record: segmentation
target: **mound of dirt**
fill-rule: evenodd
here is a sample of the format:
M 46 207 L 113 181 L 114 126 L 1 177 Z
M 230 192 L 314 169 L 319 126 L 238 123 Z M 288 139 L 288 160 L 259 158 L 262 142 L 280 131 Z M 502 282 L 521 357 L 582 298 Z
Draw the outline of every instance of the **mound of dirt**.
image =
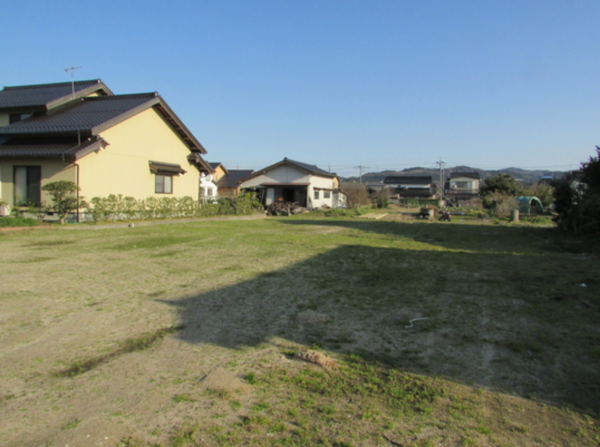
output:
M 336 361 L 319 352 L 310 350 L 312 351 L 305 351 L 297 353 L 294 358 L 316 364 L 323 367 L 327 369 L 336 369 L 339 367 Z

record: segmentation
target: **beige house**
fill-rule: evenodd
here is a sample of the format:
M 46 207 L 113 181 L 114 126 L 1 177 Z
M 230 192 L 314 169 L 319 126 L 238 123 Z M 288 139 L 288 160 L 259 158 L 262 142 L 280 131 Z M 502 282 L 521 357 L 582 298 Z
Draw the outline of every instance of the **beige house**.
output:
M 188 196 L 198 199 L 200 174 L 212 174 L 212 168 L 202 158 L 206 150 L 157 93 L 116 95 L 100 80 L 85 81 L 25 86 L 6 87 L 0 91 L 0 199 L 14 206 L 51 200 L 39 189 L 46 183 L 61 180 L 72 181 L 80 187 L 80 195 L 88 199 L 120 194 L 140 199 L 155 196 L 183 197 Z
M 479 197 L 481 182 L 481 178 L 479 172 L 453 172 L 448 182 L 448 187 L 446 191 L 446 197 L 450 199 L 459 200 L 457 199 L 467 200 Z
M 261 201 L 266 207 L 275 202 L 296 202 L 303 206 L 310 208 L 330 207 L 334 208 L 345 206 L 345 197 L 339 190 L 339 179 L 336 174 L 325 171 L 315 166 L 285 158 L 280 162 L 253 173 L 237 181 L 241 190 L 253 190 L 257 192 Z

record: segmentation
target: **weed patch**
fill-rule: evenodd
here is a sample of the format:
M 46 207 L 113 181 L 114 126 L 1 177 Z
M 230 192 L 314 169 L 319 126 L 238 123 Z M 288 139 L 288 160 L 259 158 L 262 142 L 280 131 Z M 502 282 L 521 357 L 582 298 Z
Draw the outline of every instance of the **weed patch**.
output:
M 72 420 L 71 420 L 61 427 L 61 430 L 69 430 L 73 429 L 78 426 L 81 422 L 80 419 L 76 418 Z

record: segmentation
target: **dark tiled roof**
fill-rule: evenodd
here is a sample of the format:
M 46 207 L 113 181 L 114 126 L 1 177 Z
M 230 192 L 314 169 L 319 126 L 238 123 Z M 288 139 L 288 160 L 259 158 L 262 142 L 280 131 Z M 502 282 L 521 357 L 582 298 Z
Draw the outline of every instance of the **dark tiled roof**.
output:
M 38 108 L 33 116 L 0 128 L 0 156 L 45 156 L 64 155 L 66 148 L 77 146 L 77 141 L 99 141 L 98 135 L 105 130 L 151 107 L 164 119 L 188 146 L 193 163 L 200 169 L 212 172 L 212 168 L 198 154 L 205 154 L 206 150 L 157 93 L 147 93 L 124 95 L 115 95 L 99 80 L 94 81 L 80 81 L 75 84 L 77 90 L 76 99 L 71 99 L 71 83 L 49 84 L 33 86 L 7 87 L 0 93 L 0 100 L 5 99 L 5 104 L 20 105 L 41 103 L 49 98 L 54 98 L 53 105 L 45 110 Z M 55 99 L 68 89 L 68 96 Z M 85 96 L 97 92 L 102 96 Z M 77 150 L 77 156 L 83 152 Z
M 0 138 L 0 157 L 60 157 L 72 159 L 80 158 L 94 150 L 106 147 L 108 143 L 100 138 L 92 138 L 81 143 L 65 141 L 57 141 L 42 143 L 31 141 L 21 141 L 12 139 L 3 144 L 2 138 Z
M 72 86 L 71 82 L 21 86 L 9 86 L 0 91 L 0 109 L 7 109 L 32 108 L 37 109 L 41 108 L 47 110 L 53 107 L 67 102 L 72 99 Z M 79 81 L 74 83 L 75 96 L 76 98 L 90 94 L 100 90 L 101 94 L 112 95 L 112 92 L 104 85 L 100 79 L 95 80 Z
M 262 169 L 247 176 L 242 179 L 244 181 L 249 180 L 262 174 L 278 167 L 286 164 L 294 166 L 298 168 L 311 174 L 323 176 L 332 178 L 337 177 L 337 175 L 321 169 L 314 165 L 304 163 L 289 159 L 286 157 L 282 161 Z
M 254 170 L 228 170 L 228 174 L 220 178 L 217 182 L 217 186 L 220 188 L 235 188 L 238 186 L 237 182 L 241 179 L 252 174 Z
M 79 131 L 88 134 L 96 133 L 110 126 L 113 120 L 122 121 L 122 115 L 132 115 L 152 105 L 147 103 L 156 101 L 156 93 L 144 93 L 146 94 L 122 95 L 98 97 L 82 98 L 41 116 L 34 116 L 2 128 L 0 128 L 0 134 L 9 135 L 19 135 L 50 134 L 70 133 Z
M 308 171 L 312 173 L 324 175 L 329 176 L 335 176 L 335 174 L 324 170 L 319 168 L 315 165 L 312 165 L 292 160 L 286 157 L 284 160 L 290 163 L 299 167 L 304 170 Z
M 481 177 L 479 173 L 477 172 L 454 172 L 450 174 L 450 179 L 458 178 L 460 177 L 464 177 L 476 179 L 480 179 Z
M 401 188 L 395 189 L 393 193 L 398 193 L 404 197 L 429 197 L 433 195 L 433 190 L 430 188 L 424 188 L 418 187 L 420 188 L 409 188 L 405 189 Z
M 420 185 L 427 186 L 432 183 L 432 176 L 386 176 L 383 183 L 388 185 L 392 185 L 396 184 L 401 185 Z

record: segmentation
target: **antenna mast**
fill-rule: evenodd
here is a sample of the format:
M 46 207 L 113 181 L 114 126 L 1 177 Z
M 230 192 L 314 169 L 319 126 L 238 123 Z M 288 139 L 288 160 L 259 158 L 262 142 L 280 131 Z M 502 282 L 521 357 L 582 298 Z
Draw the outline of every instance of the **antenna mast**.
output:
M 82 68 L 82 66 L 78 66 L 80 67 L 69 67 L 64 69 L 65 71 L 71 75 L 72 93 L 72 99 L 74 99 L 74 72 L 77 70 Z

